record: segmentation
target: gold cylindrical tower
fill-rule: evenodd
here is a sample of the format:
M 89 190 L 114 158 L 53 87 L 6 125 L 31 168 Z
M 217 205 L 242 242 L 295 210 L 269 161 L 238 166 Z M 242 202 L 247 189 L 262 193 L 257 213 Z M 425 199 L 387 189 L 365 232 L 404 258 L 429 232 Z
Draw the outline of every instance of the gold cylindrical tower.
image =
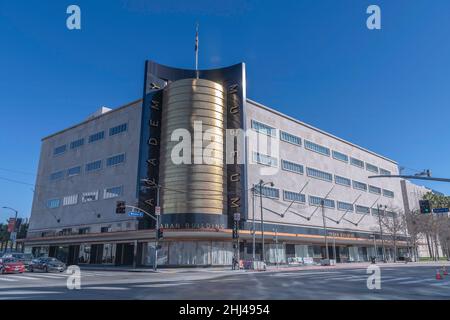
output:
M 164 89 L 161 132 L 160 173 L 162 214 L 180 214 L 189 213 L 212 214 L 224 214 L 226 210 L 225 206 L 226 180 L 226 166 L 224 162 L 224 142 L 226 123 L 226 110 L 225 95 L 223 86 L 210 80 L 200 79 L 184 79 L 173 82 Z

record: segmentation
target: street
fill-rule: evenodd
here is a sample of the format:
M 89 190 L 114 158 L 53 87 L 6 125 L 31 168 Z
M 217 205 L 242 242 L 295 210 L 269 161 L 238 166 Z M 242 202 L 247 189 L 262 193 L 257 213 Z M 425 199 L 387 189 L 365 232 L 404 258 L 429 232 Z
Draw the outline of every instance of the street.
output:
M 0 299 L 33 299 L 46 300 L 61 299 L 65 300 L 80 299 L 92 300 L 97 299 L 162 299 L 205 300 L 288 299 L 378 299 L 450 299 L 450 276 L 444 276 L 443 281 L 435 278 L 437 266 L 428 264 L 407 264 L 409 265 L 381 266 L 381 290 L 369 290 L 366 285 L 368 276 L 364 267 L 353 267 L 305 270 L 297 270 L 281 269 L 264 272 L 205 269 L 167 269 L 156 272 L 137 272 L 81 270 L 81 289 L 68 290 L 66 284 L 69 275 L 63 273 L 33 273 L 0 275 Z

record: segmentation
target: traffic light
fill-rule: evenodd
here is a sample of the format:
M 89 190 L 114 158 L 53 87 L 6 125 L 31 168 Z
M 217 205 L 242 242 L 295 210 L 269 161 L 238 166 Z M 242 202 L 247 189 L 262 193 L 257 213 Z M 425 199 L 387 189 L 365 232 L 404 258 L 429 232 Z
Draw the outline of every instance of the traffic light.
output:
M 420 213 L 425 214 L 427 214 L 431 213 L 431 205 L 429 200 L 419 200 L 420 212 Z
M 124 201 L 117 201 L 116 204 L 116 214 L 125 214 L 126 212 L 126 202 Z
M 159 240 L 163 238 L 163 229 L 161 228 L 160 227 L 157 231 L 157 239 Z
M 232 231 L 232 238 L 234 239 L 238 239 L 239 237 L 238 227 L 237 223 L 235 223 Z

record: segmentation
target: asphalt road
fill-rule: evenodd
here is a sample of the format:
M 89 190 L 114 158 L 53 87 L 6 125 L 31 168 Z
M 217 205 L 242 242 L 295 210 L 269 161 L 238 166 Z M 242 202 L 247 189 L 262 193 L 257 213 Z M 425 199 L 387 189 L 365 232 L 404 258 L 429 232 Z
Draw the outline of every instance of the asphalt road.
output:
M 202 299 L 212 300 L 281 299 L 450 299 L 450 276 L 445 276 L 443 280 L 435 280 L 436 266 L 415 266 L 409 265 L 404 267 L 381 267 L 381 290 L 368 290 L 366 269 L 361 268 L 293 271 L 283 270 L 264 272 L 236 271 L 223 271 L 207 269 L 191 270 L 165 270 L 157 273 L 147 272 L 99 271 L 81 271 L 81 289 L 67 290 L 67 273 L 30 273 L 10 275 L 0 275 L 0 299 L 42 299 L 46 300 L 71 299 L 173 299 L 193 300 Z

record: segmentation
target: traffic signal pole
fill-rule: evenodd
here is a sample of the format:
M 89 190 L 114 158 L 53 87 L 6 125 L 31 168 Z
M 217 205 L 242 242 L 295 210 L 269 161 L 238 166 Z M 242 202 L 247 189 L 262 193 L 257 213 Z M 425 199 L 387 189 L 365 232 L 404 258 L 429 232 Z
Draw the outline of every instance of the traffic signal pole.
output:
M 158 248 L 159 246 L 160 226 L 160 212 L 156 212 L 156 217 L 155 236 L 155 242 L 154 261 L 154 270 L 157 271 Z M 156 186 L 157 190 L 157 201 L 156 205 L 159 209 L 160 207 L 160 186 L 159 184 Z

